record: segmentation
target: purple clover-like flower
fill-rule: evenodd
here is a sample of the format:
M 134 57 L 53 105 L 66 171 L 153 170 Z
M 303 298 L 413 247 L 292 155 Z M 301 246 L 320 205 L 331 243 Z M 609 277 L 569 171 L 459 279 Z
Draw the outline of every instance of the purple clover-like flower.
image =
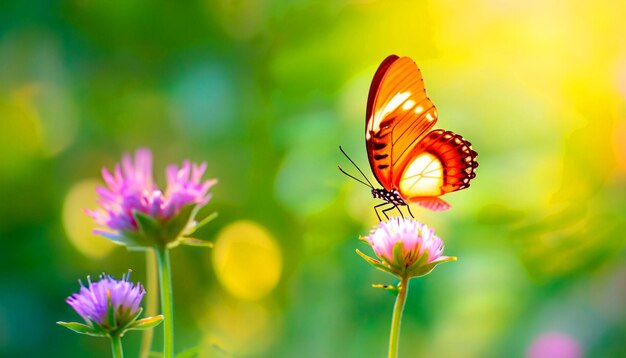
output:
M 455 261 L 457 257 L 442 256 L 444 247 L 442 240 L 434 234 L 433 230 L 413 219 L 394 217 L 385 222 L 380 222 L 371 234 L 362 238 L 372 247 L 379 260 L 370 257 L 357 250 L 364 259 L 376 267 L 401 278 L 405 277 L 409 278 L 428 274 L 437 265 L 444 262 Z
M 127 329 L 144 329 L 152 327 L 161 322 L 162 316 L 151 317 L 137 320 L 142 311 L 140 304 L 146 292 L 143 286 L 139 283 L 135 284 L 129 281 L 130 271 L 120 281 L 109 275 L 102 274 L 99 281 L 93 283 L 88 276 L 88 286 L 81 285 L 80 291 L 68 297 L 66 301 L 84 320 L 87 325 L 74 322 L 60 322 L 58 323 L 79 333 L 101 336 L 121 336 Z
M 116 323 L 123 325 L 128 322 L 130 318 L 136 315 L 140 312 L 140 304 L 146 291 L 140 283 L 135 284 L 129 281 L 129 274 L 124 275 L 122 280 L 117 280 L 109 275 L 102 274 L 99 281 L 94 283 L 88 276 L 88 286 L 86 287 L 81 283 L 81 287 L 79 292 L 72 295 L 65 301 L 88 323 L 94 323 L 106 329 L 110 327 L 111 323 Z M 108 313 L 112 306 L 115 318 L 115 322 L 109 322 Z
M 116 165 L 113 173 L 103 167 L 102 175 L 107 187 L 98 187 L 100 209 L 86 211 L 102 228 L 94 230 L 95 233 L 106 237 L 116 242 L 136 247 L 144 247 L 164 244 L 174 246 L 180 238 L 196 229 L 195 213 L 210 200 L 209 190 L 217 183 L 216 179 L 201 181 L 206 168 L 206 163 L 197 165 L 185 160 L 180 167 L 170 164 L 166 169 L 166 188 L 164 192 L 157 187 L 152 177 L 152 155 L 149 149 L 138 149 L 135 154 L 134 161 L 128 153 L 123 156 L 121 164 Z

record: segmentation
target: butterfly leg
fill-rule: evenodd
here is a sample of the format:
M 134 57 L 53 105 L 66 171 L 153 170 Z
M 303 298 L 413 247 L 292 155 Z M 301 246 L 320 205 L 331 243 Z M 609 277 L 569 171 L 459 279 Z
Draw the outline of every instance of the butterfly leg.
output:
M 411 206 L 407 205 L 407 209 L 409 213 L 412 218 L 415 218 L 410 209 L 410 207 Z
M 388 203 L 382 203 L 380 204 L 379 204 L 375 206 L 374 207 L 375 212 L 379 220 L 379 221 L 383 221 L 382 220 L 379 214 L 378 208 L 387 204 Z M 383 212 L 384 214 L 384 209 Z M 386 217 L 386 214 L 385 215 Z
M 403 219 L 404 217 L 402 210 L 401 212 L 400 206 L 394 206 L 398 211 L 400 214 Z
M 390 205 L 393 205 L 383 210 L 382 211 L 385 216 L 387 219 L 388 221 L 389 219 L 389 215 L 388 217 L 387 212 L 394 209 L 395 208 L 399 210 L 399 209 L 396 205 L 392 204 Z M 402 216 L 402 212 L 400 212 L 401 214 Z

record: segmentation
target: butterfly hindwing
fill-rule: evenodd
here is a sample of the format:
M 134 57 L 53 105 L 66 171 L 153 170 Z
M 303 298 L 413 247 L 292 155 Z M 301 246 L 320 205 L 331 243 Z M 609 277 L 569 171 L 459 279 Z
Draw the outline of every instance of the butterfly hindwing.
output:
M 391 190 L 394 178 L 398 176 L 397 169 L 410 159 L 410 153 L 421 137 L 431 129 L 437 120 L 437 110 L 426 94 L 421 73 L 415 62 L 409 58 L 392 55 L 388 57 L 382 62 L 374 76 L 370 89 L 366 114 L 366 145 L 371 168 L 376 178 L 385 189 Z
M 424 198 L 435 197 L 451 192 L 467 188 L 470 182 L 475 176 L 475 169 L 478 165 L 475 159 L 477 154 L 471 147 L 471 143 L 467 141 L 461 136 L 449 131 L 438 129 L 430 132 L 414 147 L 410 156 L 412 160 L 408 162 L 394 182 L 394 184 L 406 200 L 410 202 L 421 202 Z
M 416 203 L 423 207 L 432 211 L 444 211 L 450 209 L 450 205 L 445 201 L 437 197 L 427 197 L 429 198 L 419 199 Z

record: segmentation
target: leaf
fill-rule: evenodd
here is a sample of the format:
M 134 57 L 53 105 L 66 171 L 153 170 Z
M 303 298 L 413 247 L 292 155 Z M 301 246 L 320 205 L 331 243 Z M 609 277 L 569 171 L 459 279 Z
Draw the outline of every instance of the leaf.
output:
M 117 328 L 117 324 L 114 305 L 113 305 L 110 291 L 107 288 L 107 319 L 108 327 L 109 327 L 113 330 Z
M 90 322 L 93 326 L 93 328 L 95 335 L 107 336 L 108 334 L 108 330 L 107 330 L 101 325 L 96 321 L 90 319 Z
M 428 274 L 433 270 L 436 265 L 436 263 L 433 263 L 425 265 L 421 266 L 418 266 L 414 269 L 409 272 L 408 276 L 411 277 L 419 277 L 424 276 Z
M 196 224 L 188 234 L 186 235 L 190 235 L 197 231 L 197 230 L 201 228 L 218 217 L 218 213 L 217 212 L 213 212 L 213 213 L 209 215 Z
M 123 332 L 128 329 L 128 327 L 135 323 L 137 319 L 141 314 L 143 312 L 143 308 L 140 307 L 136 313 L 132 316 L 131 316 L 126 320 L 126 324 L 118 328 L 118 331 Z M 130 307 L 129 309 L 128 311 L 130 311 Z M 129 315 L 130 312 L 128 312 Z
M 381 262 L 366 255 L 360 251 L 361 250 L 356 249 L 357 254 L 359 254 L 362 258 L 375 267 L 385 272 L 395 275 L 395 274 L 390 268 L 386 266 Z
M 190 358 L 198 356 L 200 352 L 200 346 L 194 346 L 176 354 L 175 358 Z
M 428 259 L 428 254 L 426 251 L 420 256 L 419 256 L 417 260 L 406 269 L 407 275 L 409 277 L 415 276 L 414 273 L 420 271 L 422 267 L 423 267 L 430 264 L 427 263 Z
M 93 327 L 80 323 L 76 322 L 66 322 L 58 321 L 56 323 L 73 331 L 80 334 L 84 334 L 94 336 L 106 336 L 105 334 L 101 334 L 96 332 Z
M 127 250 L 135 252 L 145 251 L 150 249 L 153 247 L 149 246 L 148 246 L 130 245 L 128 245 L 127 248 Z
M 416 267 L 409 272 L 409 277 L 418 277 L 423 276 L 430 273 L 436 266 L 442 263 L 454 261 L 456 261 L 457 258 L 453 256 L 446 258 L 442 260 L 438 260 L 425 265 L 416 266 Z
M 405 271 L 405 262 L 404 247 L 403 242 L 399 241 L 394 244 L 392 251 L 392 255 L 393 257 L 392 262 L 389 262 L 391 266 L 397 270 L 398 272 L 402 272 Z
M 214 245 L 214 243 L 210 241 L 203 240 L 195 238 L 187 237 L 186 237 L 179 239 L 180 243 L 180 244 L 189 246 L 202 247 L 207 247 L 212 248 Z
M 162 322 L 164 317 L 162 316 L 164 315 L 156 315 L 158 316 L 149 317 L 138 320 L 134 322 L 126 328 L 129 330 L 143 330 L 152 328 L 156 326 Z
M 138 311 L 131 317 L 130 321 L 133 322 L 131 321 L 136 321 L 139 316 L 143 311 L 143 308 L 141 307 L 139 307 Z
M 199 208 L 196 204 L 190 204 L 183 207 L 176 216 L 169 221 L 164 224 L 163 231 L 163 236 L 167 242 L 172 242 L 176 240 L 181 234 L 190 221 L 195 215 Z
M 140 230 L 146 238 L 149 238 L 153 240 L 161 241 L 163 237 L 161 226 L 153 217 L 144 214 L 136 210 L 133 210 L 133 215 L 137 222 Z
M 398 287 L 394 285 L 380 284 L 373 284 L 372 287 L 375 288 L 383 289 L 389 292 L 394 296 L 397 296 L 398 292 L 399 294 L 399 289 Z

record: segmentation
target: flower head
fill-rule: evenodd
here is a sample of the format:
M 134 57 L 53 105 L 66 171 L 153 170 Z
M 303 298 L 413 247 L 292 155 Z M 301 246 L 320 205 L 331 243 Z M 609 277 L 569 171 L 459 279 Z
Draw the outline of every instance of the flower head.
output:
M 393 274 L 400 277 L 406 276 L 411 277 L 424 275 L 430 272 L 437 264 L 456 260 L 456 257 L 442 256 L 444 247 L 442 240 L 434 234 L 433 230 L 413 219 L 394 217 L 385 222 L 380 222 L 371 234 L 362 238 L 366 242 L 371 245 L 376 255 L 381 261 L 369 257 L 356 250 L 360 255 L 379 269 Z
M 549 332 L 541 335 L 534 340 L 526 353 L 526 357 L 533 358 L 552 357 L 575 358 L 579 358 L 583 356 L 583 353 L 579 342 L 571 336 L 561 332 Z
M 206 163 L 197 165 L 185 160 L 180 168 L 175 165 L 169 165 L 166 169 L 167 186 L 165 191 L 160 190 L 154 182 L 152 174 L 152 155 L 149 149 L 138 149 L 135 154 L 134 161 L 128 153 L 123 156 L 121 164 L 116 165 L 113 173 L 103 167 L 102 175 L 107 187 L 98 187 L 100 209 L 86 211 L 103 228 L 94 230 L 95 233 L 125 245 L 144 247 L 159 243 L 169 244 L 174 242 L 182 235 L 192 230 L 196 224 L 194 220 L 195 213 L 210 200 L 209 189 L 217 182 L 215 179 L 202 181 L 202 176 L 206 169 Z
M 80 291 L 68 297 L 66 301 L 84 320 L 86 325 L 73 322 L 68 323 L 64 322 L 59 323 L 77 332 L 94 335 L 109 335 L 114 334 L 121 335 L 126 329 L 143 329 L 160 323 L 162 316 L 151 317 L 136 321 L 142 310 L 140 304 L 146 292 L 140 283 L 135 284 L 129 281 L 130 273 L 123 275 L 122 280 L 118 280 L 109 275 L 102 274 L 99 281 L 93 283 L 88 276 L 88 286 L 81 285 Z

